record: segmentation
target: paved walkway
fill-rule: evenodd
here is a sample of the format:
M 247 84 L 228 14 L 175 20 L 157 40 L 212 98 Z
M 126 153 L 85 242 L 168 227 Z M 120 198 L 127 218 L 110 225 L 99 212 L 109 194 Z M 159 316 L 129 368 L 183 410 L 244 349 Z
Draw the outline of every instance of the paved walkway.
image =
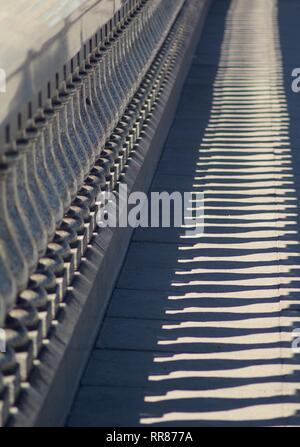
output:
M 300 19 L 300 2 L 289 0 L 217 0 L 211 10 L 184 89 L 178 111 L 152 186 L 152 191 L 205 191 L 205 234 L 201 237 L 184 237 L 185 229 L 145 229 L 136 231 L 95 347 L 84 375 L 68 421 L 70 426 L 207 425 L 300 425 L 300 365 L 298 355 L 292 349 L 293 340 L 297 342 L 294 330 L 300 327 L 300 254 L 298 212 L 299 172 L 299 128 L 300 97 L 290 91 L 291 69 L 299 63 L 299 41 L 295 39 Z

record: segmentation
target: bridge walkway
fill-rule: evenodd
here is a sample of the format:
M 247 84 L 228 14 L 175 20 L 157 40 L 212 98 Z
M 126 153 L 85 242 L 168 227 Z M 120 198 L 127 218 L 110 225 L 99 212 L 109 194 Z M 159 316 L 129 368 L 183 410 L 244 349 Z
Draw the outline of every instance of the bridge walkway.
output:
M 152 185 L 151 191 L 204 192 L 205 233 L 187 234 L 185 228 L 145 228 L 136 230 L 104 320 L 68 419 L 68 426 L 173 426 L 300 425 L 300 370 L 299 355 L 293 348 L 297 343 L 297 328 L 300 334 L 299 143 L 300 97 L 291 91 L 291 70 L 297 63 L 298 41 L 296 37 L 300 15 L 300 3 L 293 0 L 217 0 L 210 10 L 202 37 L 194 56 L 192 66 L 183 90 L 179 107 Z M 198 209 L 203 204 L 195 200 L 191 205 Z

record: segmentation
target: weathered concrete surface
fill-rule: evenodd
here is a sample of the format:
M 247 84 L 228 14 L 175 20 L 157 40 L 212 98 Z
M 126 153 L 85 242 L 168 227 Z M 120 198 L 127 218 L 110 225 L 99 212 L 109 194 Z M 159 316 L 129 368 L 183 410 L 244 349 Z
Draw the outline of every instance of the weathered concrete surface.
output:
M 263 0 L 218 0 L 211 9 L 202 40 L 195 53 L 193 64 L 184 89 L 174 124 L 152 186 L 152 191 L 205 191 L 205 235 L 198 238 L 184 238 L 184 229 L 143 229 L 136 231 L 95 347 L 84 375 L 68 421 L 69 426 L 106 426 L 171 425 L 175 426 L 300 425 L 300 369 L 299 356 L 291 347 L 297 336 L 292 330 L 300 328 L 299 222 L 298 139 L 299 100 L 290 90 L 290 67 L 297 65 L 297 41 L 295 37 L 300 18 L 300 3 L 292 0 L 278 2 Z M 282 49 L 278 44 L 281 31 Z

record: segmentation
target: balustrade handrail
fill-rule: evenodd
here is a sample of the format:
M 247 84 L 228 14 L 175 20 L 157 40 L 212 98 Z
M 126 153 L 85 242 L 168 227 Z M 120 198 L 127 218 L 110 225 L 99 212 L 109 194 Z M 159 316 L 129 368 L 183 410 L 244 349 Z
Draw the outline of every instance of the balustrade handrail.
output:
M 24 121 L 28 116 L 28 107 L 33 115 L 40 105 L 44 106 L 49 93 L 49 85 L 53 92 L 57 78 L 61 81 L 65 75 L 70 73 L 72 58 L 75 64 L 78 53 L 84 58 L 84 51 L 89 55 L 90 47 L 90 40 L 94 49 L 97 40 L 104 39 L 106 34 L 112 31 L 136 4 L 136 0 L 54 0 L 50 2 L 30 0 L 23 0 L 16 2 L 0 2 L 0 155 L 7 140 L 14 138 L 18 130 L 20 120 Z

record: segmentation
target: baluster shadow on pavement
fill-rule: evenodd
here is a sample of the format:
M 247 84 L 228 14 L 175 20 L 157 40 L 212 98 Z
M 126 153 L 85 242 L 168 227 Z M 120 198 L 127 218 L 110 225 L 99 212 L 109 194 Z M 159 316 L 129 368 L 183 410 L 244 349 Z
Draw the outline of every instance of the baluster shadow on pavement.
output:
M 152 191 L 205 191 L 205 235 L 198 238 L 184 238 L 184 229 L 138 229 L 133 238 L 96 345 L 84 375 L 68 421 L 69 426 L 254 426 L 299 425 L 300 397 L 299 393 L 300 375 L 299 355 L 292 351 L 293 329 L 300 328 L 300 266 L 298 160 L 298 126 L 300 97 L 290 92 L 290 66 L 296 63 L 296 40 L 290 45 L 300 19 L 300 5 L 295 1 L 278 1 L 279 25 L 284 73 L 281 66 L 281 51 L 276 40 L 277 21 L 276 2 L 254 1 L 250 15 L 248 0 L 218 0 L 212 6 L 185 85 L 175 120 L 153 182 Z M 253 42 L 246 41 L 256 26 L 251 20 L 257 20 L 257 36 L 253 35 Z M 264 16 L 263 12 L 269 13 L 269 28 L 264 31 Z M 270 58 L 265 60 L 265 45 L 270 45 Z

